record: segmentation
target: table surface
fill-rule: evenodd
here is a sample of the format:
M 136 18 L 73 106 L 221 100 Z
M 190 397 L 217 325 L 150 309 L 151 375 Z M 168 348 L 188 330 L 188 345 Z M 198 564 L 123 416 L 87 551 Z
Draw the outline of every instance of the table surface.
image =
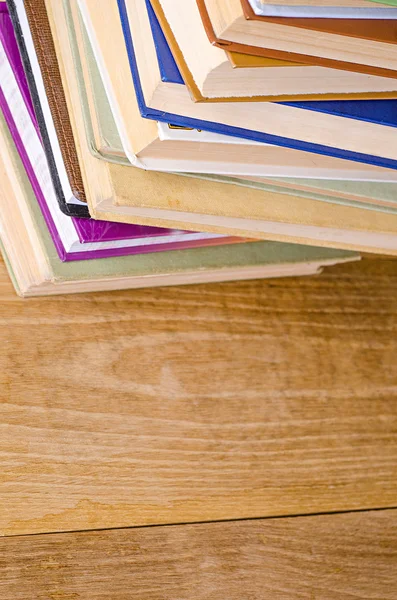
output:
M 0 266 L 0 536 L 0 599 L 87 600 L 290 599 L 397 599 L 397 260 L 383 258 L 370 259 L 325 270 L 321 276 L 22 300 L 15 295 L 2 262 Z

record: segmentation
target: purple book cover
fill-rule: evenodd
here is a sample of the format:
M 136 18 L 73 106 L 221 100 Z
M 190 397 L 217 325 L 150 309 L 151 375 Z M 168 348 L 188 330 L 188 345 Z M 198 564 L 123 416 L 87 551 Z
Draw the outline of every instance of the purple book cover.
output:
M 64 247 L 31 163 L 4 95 L 0 88 L 0 106 L 38 201 L 43 215 L 61 261 L 94 259 L 136 254 L 232 243 L 242 240 L 229 237 L 220 237 L 209 239 L 184 240 L 158 244 L 130 247 L 73 252 L 67 252 Z M 161 228 L 86 219 L 71 218 L 76 230 L 77 235 L 81 243 L 110 242 L 114 241 L 138 239 L 179 234 L 189 234 L 190 232 L 172 230 Z M 18 47 L 16 41 L 10 17 L 5 3 L 0 2 L 0 38 L 32 121 L 38 133 L 38 127 Z
M 162 228 L 127 224 L 105 221 L 97 221 L 93 219 L 81 219 L 72 217 L 75 226 L 80 240 L 83 243 L 99 241 L 111 241 L 155 236 L 168 235 L 173 231 L 171 230 Z M 178 230 L 180 234 L 182 232 Z

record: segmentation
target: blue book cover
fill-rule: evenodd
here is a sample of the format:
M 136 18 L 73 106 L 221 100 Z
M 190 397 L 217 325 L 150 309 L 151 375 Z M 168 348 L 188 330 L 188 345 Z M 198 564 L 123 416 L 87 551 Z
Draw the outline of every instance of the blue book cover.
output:
M 163 112 L 146 105 L 140 79 L 128 17 L 125 0 L 118 0 L 118 4 L 125 41 L 132 75 L 138 103 L 142 117 L 183 127 L 206 130 L 212 132 L 290 148 L 383 167 L 397 169 L 397 160 L 342 149 L 279 136 L 209 121 L 200 120 L 183 115 Z M 279 103 L 306 111 L 314 111 L 391 127 L 397 127 L 397 100 L 348 100 L 344 101 L 312 101 Z M 146 3 L 162 81 L 176 84 L 185 85 L 149 0 Z

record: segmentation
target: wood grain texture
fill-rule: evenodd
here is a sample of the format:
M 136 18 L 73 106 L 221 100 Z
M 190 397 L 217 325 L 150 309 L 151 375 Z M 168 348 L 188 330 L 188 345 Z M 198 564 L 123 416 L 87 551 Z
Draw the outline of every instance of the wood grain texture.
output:
M 397 510 L 367 513 L 356 513 L 323 516 L 146 528 L 7 538 L 0 540 L 0 597 L 5 600 L 91 600 L 240 600 L 289 599 L 320 600 L 397 600 Z
M 22 300 L 14 295 L 4 269 L 0 273 L 0 532 L 6 534 L 93 529 L 147 524 L 192 522 L 397 506 L 397 262 L 385 258 L 330 269 L 318 277 L 85 295 Z

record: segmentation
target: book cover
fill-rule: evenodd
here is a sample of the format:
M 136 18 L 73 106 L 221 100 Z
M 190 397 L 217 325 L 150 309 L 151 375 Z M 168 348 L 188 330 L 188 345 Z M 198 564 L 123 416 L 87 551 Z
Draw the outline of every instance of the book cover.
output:
M 368 19 L 362 18 L 358 19 L 326 18 L 290 18 L 268 17 L 256 14 L 252 8 L 250 0 L 240 0 L 242 5 L 246 20 L 247 19 L 255 20 L 263 22 L 275 23 L 289 27 L 295 27 L 312 30 L 321 33 L 338 35 L 382 42 L 394 45 L 397 43 L 397 22 L 395 18 L 385 17 L 377 19 Z
M 61 260 L 83 260 L 149 252 L 195 247 L 206 245 L 225 244 L 240 241 L 233 238 L 151 227 L 85 219 L 64 217 L 61 213 L 57 215 L 58 205 L 53 200 L 54 193 L 46 160 L 37 136 L 37 124 L 31 106 L 29 92 L 14 36 L 11 22 L 4 8 L 0 15 L 0 66 L 1 70 L 0 91 L 0 106 L 23 164 L 25 168 Z M 79 243 L 69 250 L 64 240 L 70 241 L 78 237 Z M 36 151 L 30 150 L 30 154 L 21 136 L 30 144 L 35 140 Z M 7 86 L 7 93 L 13 100 L 11 108 L 7 101 L 2 86 Z M 18 127 L 15 120 L 18 116 L 23 125 L 23 133 Z M 39 171 L 34 170 L 33 161 Z M 76 233 L 73 237 L 73 227 Z
M 342 19 L 397 19 L 397 10 L 384 6 L 375 7 L 371 6 L 369 1 L 357 3 L 355 7 L 353 2 L 346 6 L 328 6 L 321 6 L 321 2 L 317 5 L 307 5 L 303 0 L 301 4 L 292 3 L 278 3 L 271 0 L 248 0 L 253 11 L 257 16 L 272 17 L 302 18 L 306 19 L 313 18 Z
M 365 65 L 361 65 L 353 62 L 342 61 L 316 56 L 267 48 L 240 43 L 220 38 L 216 35 L 207 10 L 205 0 L 196 0 L 199 8 L 204 27 L 206 31 L 209 41 L 216 46 L 225 50 L 240 53 L 301 63 L 321 66 L 382 76 L 397 78 L 397 71 L 390 69 Z
M 217 122 L 205 121 L 174 113 L 169 113 L 152 108 L 146 104 L 141 84 L 139 71 L 136 60 L 125 0 L 118 0 L 120 15 L 139 107 L 143 117 L 174 124 L 179 126 L 196 128 L 214 132 L 297 149 L 375 165 L 388 168 L 397 168 L 397 160 L 342 149 L 265 133 L 227 125 Z M 286 102 L 285 105 L 305 110 L 321 112 L 350 119 L 371 122 L 381 126 L 385 125 L 395 128 L 397 124 L 397 101 L 391 100 L 301 102 Z M 183 79 L 178 69 L 158 21 L 149 1 L 145 0 L 151 26 L 161 73 L 163 80 L 179 85 L 184 85 Z
M 308 91 L 300 93 L 296 93 L 296 82 L 290 93 L 280 93 L 280 86 L 285 82 L 282 73 L 277 83 L 277 93 L 265 95 L 257 95 L 253 93 L 234 95 L 225 96 L 221 94 L 209 96 L 202 93 L 196 83 L 193 73 L 189 68 L 188 62 L 185 58 L 182 47 L 181 49 L 164 12 L 161 0 L 150 0 L 151 5 L 184 81 L 194 101 L 199 102 L 262 102 L 310 101 L 341 100 L 345 101 L 351 99 L 359 100 L 372 99 L 397 99 L 397 82 L 390 78 L 382 78 L 382 91 L 369 91 L 367 77 L 361 74 L 354 74 L 334 69 L 324 69 L 322 76 L 326 82 L 327 91 Z M 318 67 L 307 65 L 298 65 L 298 63 L 275 64 L 271 59 L 263 59 L 269 64 L 261 64 L 261 71 L 254 71 L 261 83 L 261 90 L 267 83 L 269 87 L 269 79 L 265 79 L 269 74 L 271 79 L 274 72 L 272 67 L 281 67 L 287 81 L 292 77 L 299 79 L 299 75 L 305 79 L 314 69 L 316 73 L 314 89 L 321 90 L 322 82 Z M 298 67 L 302 70 L 296 75 L 291 75 L 291 68 L 285 72 L 286 67 Z M 359 83 L 361 91 L 352 91 L 352 77 L 355 78 L 355 86 Z M 245 81 L 248 81 L 246 71 L 244 75 Z M 235 74 L 230 67 L 231 77 Z M 249 88 L 246 82 L 245 91 Z M 254 59 L 259 57 L 246 57 Z M 387 80 L 388 86 L 384 85 Z
M 385 253 L 396 253 L 395 216 L 381 213 L 374 215 L 356 208 L 346 207 L 335 208 L 324 203 L 282 194 L 275 194 L 249 189 L 244 192 L 244 202 L 241 202 L 241 189 L 233 185 L 215 182 L 198 181 L 168 173 L 145 172 L 139 169 L 132 169 L 98 160 L 93 157 L 84 143 L 84 114 L 82 109 L 74 63 L 69 29 L 71 24 L 62 6 L 55 0 L 49 0 L 47 4 L 58 58 L 68 83 L 65 87 L 68 105 L 74 109 L 73 125 L 80 153 L 79 158 L 87 167 L 89 184 L 87 197 L 93 214 L 102 219 L 163 226 L 231 233 L 247 237 L 252 236 L 281 241 L 290 241 L 318 245 L 357 248 Z M 140 23 L 141 32 L 146 35 L 151 26 L 143 11 L 144 21 Z M 119 14 L 113 11 L 112 18 L 118 24 Z M 134 92 L 130 100 L 135 104 L 136 98 Z M 104 25 L 102 33 L 106 35 L 107 29 Z
M 86 218 L 90 216 L 86 202 L 84 189 L 68 112 L 55 51 L 46 11 L 45 0 L 6 0 L 26 75 L 41 136 L 60 208 L 66 215 Z M 56 132 L 56 140 L 52 137 L 46 121 L 49 113 Z M 59 146 L 61 155 L 57 163 L 55 146 Z M 65 174 L 63 178 L 58 164 L 61 159 Z M 32 64 L 32 55 L 37 61 L 36 65 Z M 48 112 L 42 102 L 45 98 Z
M 370 0 L 368 1 L 374 2 L 380 4 L 393 6 L 397 6 L 397 0 Z
M 62 261 L 87 260 L 193 248 L 207 246 L 240 243 L 244 240 L 232 237 L 185 231 L 101 221 L 90 219 L 69 218 L 59 211 L 59 207 L 52 200 L 51 194 L 44 194 L 14 119 L 10 108 L 0 88 L 0 109 L 3 114 L 19 155 L 23 164 L 59 256 Z M 80 244 L 75 242 L 71 247 L 71 241 L 78 236 Z M 72 236 L 74 227 L 76 235 Z
M 262 166 L 255 175 L 265 177 L 302 177 L 306 179 L 313 177 L 317 179 L 321 177 L 334 179 L 361 180 L 369 181 L 378 180 L 391 181 L 397 179 L 397 172 L 390 169 L 381 169 L 351 161 L 347 161 L 305 153 L 280 147 L 265 145 L 240 138 L 211 133 L 205 131 L 174 127 L 166 123 L 156 122 L 157 129 L 160 140 L 198 141 L 211 152 L 211 147 L 207 144 L 239 144 L 244 146 L 253 144 L 257 147 L 256 152 L 261 152 Z M 111 108 L 107 99 L 107 92 L 101 84 L 102 80 L 94 53 L 90 44 L 80 46 L 74 35 L 76 28 L 84 28 L 85 33 L 85 26 L 76 14 L 69 21 L 69 38 L 73 48 L 74 66 L 80 99 L 83 111 L 89 148 L 98 148 L 98 140 L 111 140 L 115 148 L 122 148 L 122 142 L 116 122 L 111 116 Z M 140 116 L 135 96 L 132 79 L 125 83 L 124 90 L 128 90 L 130 113 L 135 123 L 134 113 Z M 93 78 L 94 87 L 88 92 L 95 107 L 95 111 L 90 110 L 89 105 L 90 101 L 87 95 L 87 83 L 81 78 L 82 68 L 81 61 L 87 61 L 85 68 Z M 101 34 L 96 29 L 90 36 L 96 35 L 96 43 L 100 45 L 108 29 L 104 28 Z M 226 175 L 239 173 L 231 165 Z M 84 20 L 88 24 L 90 20 L 90 12 L 86 12 Z M 95 125 L 90 127 L 91 118 L 96 120 Z M 95 10 L 95 2 L 91 2 L 91 9 Z M 94 130 L 101 132 L 99 136 L 94 134 Z M 120 43 L 121 52 L 125 51 Z M 127 74 L 129 69 L 127 57 Z M 189 171 L 187 163 L 184 168 Z M 145 119 L 139 118 L 143 124 Z M 103 52 L 107 53 L 106 49 L 102 48 Z M 225 147 L 222 152 L 228 152 Z M 286 167 L 291 162 L 291 168 Z M 94 156 L 98 156 L 95 149 Z
M 61 262 L 58 257 L 30 183 L 2 116 L 0 114 L 0 175 L 6 200 L 0 210 L 1 225 L 5 232 L 0 244 L 0 249 L 4 253 L 9 270 L 16 288 L 22 295 L 37 295 L 107 289 L 120 289 L 207 282 L 264 277 L 316 273 L 321 266 L 359 259 L 359 255 L 347 251 L 272 242 L 257 242 L 238 245 L 203 248 L 139 255 L 132 260 L 127 256 L 89 261 Z M 29 282 L 29 277 L 23 277 L 23 271 L 26 267 L 22 252 L 31 257 L 35 254 L 27 227 L 33 228 L 40 245 L 41 262 L 46 264 L 44 280 Z M 18 243 L 8 234 L 16 228 L 18 232 Z M 21 203 L 29 210 L 29 220 L 23 216 Z M 13 215 L 7 210 L 7 202 L 18 209 Z M 14 227 L 9 227 L 12 218 Z

